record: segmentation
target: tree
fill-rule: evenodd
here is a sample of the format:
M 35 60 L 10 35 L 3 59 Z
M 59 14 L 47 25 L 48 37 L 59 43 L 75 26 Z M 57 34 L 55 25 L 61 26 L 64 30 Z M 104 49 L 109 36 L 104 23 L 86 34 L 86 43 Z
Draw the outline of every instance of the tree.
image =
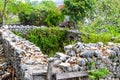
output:
M 60 10 L 57 9 L 56 4 L 52 1 L 46 1 L 48 0 L 44 1 L 40 4 L 40 10 L 43 10 L 47 13 L 45 14 L 41 14 L 45 16 L 46 16 L 44 22 L 47 23 L 48 26 L 55 26 L 59 25 L 59 23 L 63 21 L 64 18 Z
M 70 21 L 74 22 L 75 24 L 79 22 L 78 21 L 82 20 L 87 14 L 86 13 L 90 12 L 93 8 L 93 6 L 95 2 L 95 0 L 64 0 L 64 6 L 63 11 L 62 9 L 63 14 L 70 16 Z
M 1 17 L 1 23 L 0 27 L 4 25 L 4 17 L 6 9 L 6 6 L 8 2 L 8 0 L 5 0 L 4 3 L 3 12 L 2 10 Z
M 32 9 L 31 4 L 29 0 L 26 0 L 28 1 L 24 3 L 23 0 L 0 0 L 0 21 L 1 27 L 4 23 L 5 25 L 5 20 L 12 18 L 13 15 L 13 18 L 15 14 L 16 15 L 22 11 L 25 11 L 27 13 L 31 13 L 29 12 L 33 10 Z M 10 17 L 8 16 L 11 15 Z
M 17 13 L 17 11 L 15 7 L 17 6 L 13 6 L 13 3 L 17 0 L 0 0 L 0 26 L 3 26 L 5 24 L 5 20 L 6 20 L 8 16 L 7 15 L 13 12 L 12 11 L 12 10 L 16 10 Z
M 25 12 L 27 11 L 21 11 L 23 12 L 19 13 L 19 17 L 22 24 L 27 25 L 34 25 L 39 26 L 43 25 L 48 26 L 50 27 L 59 25 L 60 22 L 64 19 L 62 14 L 57 8 L 54 2 L 53 1 L 49 1 L 45 0 L 46 1 L 42 1 L 39 5 L 37 3 L 36 6 L 34 6 L 32 5 L 33 10 L 28 13 Z
M 120 5 L 120 0 L 98 0 L 95 6 L 95 13 L 96 11 L 95 15 L 93 15 L 95 19 L 93 19 L 97 22 L 98 21 L 97 25 L 100 25 L 98 26 L 103 27 L 107 25 L 108 26 L 113 26 L 117 28 L 119 27 L 120 29 L 120 7 L 119 3 Z
M 2 14 L 3 10 L 4 2 L 3 0 L 0 0 L 0 28 L 2 25 L 2 16 L 3 12 Z

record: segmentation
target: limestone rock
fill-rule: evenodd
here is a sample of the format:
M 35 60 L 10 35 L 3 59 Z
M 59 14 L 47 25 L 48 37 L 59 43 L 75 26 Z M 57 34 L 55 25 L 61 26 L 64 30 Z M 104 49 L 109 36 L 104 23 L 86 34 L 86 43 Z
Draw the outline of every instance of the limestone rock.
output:
M 103 57 L 102 56 L 102 51 L 100 50 L 95 50 L 94 56 L 98 57 L 99 58 Z
M 80 67 L 78 64 L 75 64 L 73 67 L 73 71 L 79 71 Z
M 79 52 L 81 52 L 84 47 L 84 44 L 80 42 L 79 42 L 74 45 L 72 46 L 74 47 L 72 47 L 74 51 L 78 53 Z
M 71 50 L 66 50 L 66 54 L 70 56 L 76 56 L 76 55 L 75 51 Z
M 64 51 L 68 50 L 72 50 L 72 46 L 74 45 L 67 45 L 69 46 L 64 46 Z
M 98 42 L 96 43 L 98 47 L 103 47 L 105 45 L 101 42 Z
M 81 52 L 80 56 L 84 58 L 90 58 L 94 56 L 94 51 L 92 50 L 83 50 L 85 51 Z
M 114 46 L 115 44 L 112 42 L 108 42 L 109 47 L 110 46 Z
M 76 61 L 78 61 L 78 65 L 83 66 L 87 65 L 86 64 L 86 62 L 84 58 L 82 58 L 84 59 L 80 58 Z

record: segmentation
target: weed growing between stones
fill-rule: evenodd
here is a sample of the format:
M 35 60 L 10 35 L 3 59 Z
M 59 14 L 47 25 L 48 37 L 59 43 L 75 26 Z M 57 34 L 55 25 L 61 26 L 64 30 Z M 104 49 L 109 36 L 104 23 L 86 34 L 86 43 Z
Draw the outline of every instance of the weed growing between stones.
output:
M 93 80 L 100 80 L 98 79 L 103 78 L 109 74 L 109 70 L 106 68 L 98 68 L 100 69 L 90 70 L 88 71 L 89 75 L 89 79 L 90 78 Z

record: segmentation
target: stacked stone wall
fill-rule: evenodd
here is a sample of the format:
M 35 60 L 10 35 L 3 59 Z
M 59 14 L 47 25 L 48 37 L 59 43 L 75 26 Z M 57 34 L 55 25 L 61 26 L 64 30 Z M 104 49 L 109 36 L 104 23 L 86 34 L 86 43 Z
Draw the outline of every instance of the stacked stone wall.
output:
M 65 73 L 81 71 L 87 71 L 92 69 L 93 70 L 100 68 L 107 68 L 110 72 L 110 74 L 104 79 L 107 80 L 119 80 L 120 78 L 120 44 L 116 44 L 111 42 L 107 42 L 109 43 L 106 45 L 101 42 L 95 43 L 84 44 L 84 43 L 79 42 L 73 45 L 69 45 L 64 47 L 65 53 L 57 52 L 55 56 L 49 60 L 53 61 L 54 68 L 57 68 L 52 70 L 52 72 L 56 74 L 57 73 Z M 89 64 L 90 62 L 94 62 L 95 64 L 95 66 L 91 67 Z
M 47 56 L 42 54 L 41 50 L 32 43 L 26 40 L 21 38 L 22 37 L 17 36 L 7 29 L 1 29 L 0 32 L 0 38 L 3 44 L 4 51 L 6 56 L 7 63 L 12 66 L 15 70 L 15 73 L 18 79 L 23 80 L 33 80 L 34 77 L 34 80 L 38 80 L 38 76 L 39 76 L 39 80 L 44 80 L 46 75 L 42 75 L 45 74 L 46 74 L 47 70 L 47 64 L 46 59 L 47 61 Z M 44 76 L 44 79 L 43 78 Z

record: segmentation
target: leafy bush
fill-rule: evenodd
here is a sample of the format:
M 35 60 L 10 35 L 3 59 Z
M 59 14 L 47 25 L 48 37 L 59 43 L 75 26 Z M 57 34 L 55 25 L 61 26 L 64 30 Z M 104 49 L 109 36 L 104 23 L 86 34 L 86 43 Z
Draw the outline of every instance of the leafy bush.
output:
M 90 70 L 88 70 L 88 74 L 90 79 L 95 80 L 99 80 L 100 78 L 104 78 L 109 74 L 109 70 L 106 68 L 101 68 L 95 69 L 95 63 L 96 62 L 92 61 L 88 63 L 88 65 L 90 68 Z
M 37 29 L 39 28 L 32 30 L 34 31 L 29 32 L 25 35 L 21 35 L 21 34 L 15 32 L 16 34 L 21 36 L 32 42 L 37 46 L 40 47 L 40 48 L 44 54 L 47 54 L 48 56 L 52 56 L 56 53 L 54 52 L 63 51 L 65 45 L 67 45 L 71 42 L 66 38 L 67 30 L 63 30 L 62 28 L 62 30 L 58 28 L 41 28 Z
M 109 70 L 105 68 L 98 68 L 100 69 L 90 70 L 88 71 L 89 75 L 89 79 L 90 78 L 93 80 L 99 80 L 100 78 L 104 78 L 105 76 L 109 74 Z

